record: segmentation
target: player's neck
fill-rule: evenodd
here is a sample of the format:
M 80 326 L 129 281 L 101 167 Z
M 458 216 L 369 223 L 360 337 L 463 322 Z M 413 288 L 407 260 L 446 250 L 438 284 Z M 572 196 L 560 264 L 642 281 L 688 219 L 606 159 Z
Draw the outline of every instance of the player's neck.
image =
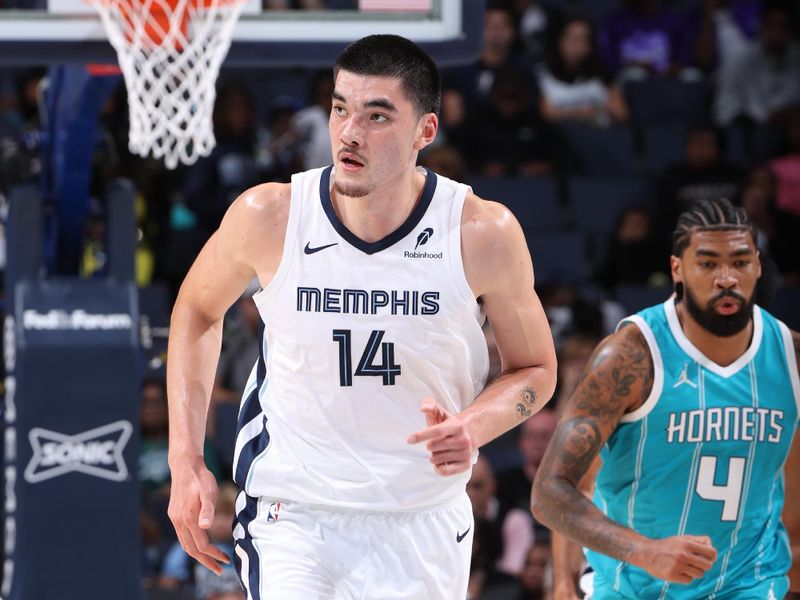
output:
M 686 308 L 685 303 L 681 302 L 676 304 L 676 310 L 681 327 L 687 339 L 705 356 L 717 364 L 724 367 L 729 365 L 736 361 L 741 355 L 745 353 L 751 342 L 753 331 L 753 323 L 752 319 L 742 331 L 732 336 L 726 337 L 718 337 L 704 328 L 694 319 Z
M 413 170 L 372 191 L 366 196 L 355 198 L 336 193 L 335 184 L 331 191 L 331 200 L 337 216 L 350 232 L 366 242 L 374 242 L 382 239 L 396 230 L 405 222 L 420 200 L 425 184 L 425 174 Z

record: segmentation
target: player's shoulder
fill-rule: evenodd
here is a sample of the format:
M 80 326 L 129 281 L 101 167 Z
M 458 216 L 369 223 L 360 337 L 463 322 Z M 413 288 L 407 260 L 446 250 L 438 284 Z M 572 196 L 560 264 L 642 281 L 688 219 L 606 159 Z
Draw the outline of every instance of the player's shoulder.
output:
M 598 344 L 589 365 L 606 363 L 610 361 L 622 367 L 627 366 L 633 367 L 648 363 L 652 366 L 651 352 L 644 334 L 637 324 L 631 321 L 624 321 L 617 330 L 606 337 Z
M 651 394 L 655 373 L 655 369 L 650 349 L 642 332 L 636 324 L 628 322 L 600 342 L 589 359 L 583 379 L 591 394 L 596 395 L 602 391 L 611 392 L 614 396 L 624 400 L 625 413 L 637 410 Z
M 228 210 L 222 224 L 222 229 L 230 231 L 243 238 L 260 237 L 285 228 L 288 221 L 291 195 L 291 189 L 290 184 L 273 183 L 265 183 L 247 189 L 235 199 Z
M 485 200 L 470 192 L 466 195 L 461 222 L 461 237 L 462 255 L 465 272 L 472 288 L 478 296 L 493 290 L 509 288 L 509 283 L 534 286 L 532 280 L 533 270 L 525 238 L 519 223 L 508 208 L 497 202 Z
M 269 215 L 275 215 L 288 214 L 291 195 L 291 184 L 269 182 L 257 185 L 246 190 L 236 198 L 231 207 L 238 217 L 247 218 L 253 218 L 257 216 L 265 217 Z
M 471 191 L 466 194 L 462 216 L 462 230 L 474 234 L 489 234 L 500 233 L 520 226 L 511 211 L 504 205 L 498 202 L 481 198 Z
M 472 192 L 468 192 L 465 198 L 462 214 L 461 226 L 463 245 L 466 252 L 473 251 L 484 256 L 501 256 L 514 251 L 521 240 L 524 244 L 524 236 L 517 220 L 511 211 L 501 203 L 481 198 Z

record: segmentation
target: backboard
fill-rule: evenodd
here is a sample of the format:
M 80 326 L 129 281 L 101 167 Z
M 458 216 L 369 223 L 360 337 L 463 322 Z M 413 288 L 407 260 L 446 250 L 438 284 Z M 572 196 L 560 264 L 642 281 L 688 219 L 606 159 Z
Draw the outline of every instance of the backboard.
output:
M 225 62 L 225 67 L 327 66 L 347 43 L 372 33 L 392 33 L 407 37 L 422 45 L 440 65 L 464 63 L 477 56 L 481 43 L 484 0 L 312 0 L 245 0 L 247 4 L 234 33 L 232 46 Z M 94 9 L 83 0 L 6 0 L 0 9 L 0 65 L 43 65 L 63 63 L 116 63 L 116 58 Z M 322 5 L 325 10 L 278 10 L 267 7 L 294 4 Z

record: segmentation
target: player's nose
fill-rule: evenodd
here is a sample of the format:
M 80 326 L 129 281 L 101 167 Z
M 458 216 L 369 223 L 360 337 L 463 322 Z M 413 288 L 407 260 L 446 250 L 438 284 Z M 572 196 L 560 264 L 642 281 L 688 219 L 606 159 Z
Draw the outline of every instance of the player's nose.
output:
M 738 283 L 738 279 L 733 272 L 727 265 L 722 265 L 715 275 L 715 283 L 719 288 L 728 289 L 735 287 Z
M 343 124 L 340 133 L 340 139 L 346 146 L 357 147 L 362 145 L 364 140 L 363 128 L 356 118 L 350 117 Z

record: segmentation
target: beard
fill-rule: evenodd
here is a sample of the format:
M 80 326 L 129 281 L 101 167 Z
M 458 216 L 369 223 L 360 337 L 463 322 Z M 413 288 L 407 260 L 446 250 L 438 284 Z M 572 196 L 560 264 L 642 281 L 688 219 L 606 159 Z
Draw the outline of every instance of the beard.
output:
M 740 295 L 729 290 L 724 290 L 711 299 L 705 309 L 701 307 L 687 286 L 684 285 L 684 298 L 688 312 L 701 327 L 717 337 L 730 337 L 739 333 L 745 329 L 752 318 L 754 303 L 754 296 L 747 299 Z M 714 307 L 717 302 L 727 296 L 740 302 L 739 311 L 729 315 L 724 315 L 717 313 Z
M 336 180 L 334 180 L 333 187 L 337 195 L 355 198 L 359 198 L 367 196 L 371 190 L 366 185 L 350 184 Z

